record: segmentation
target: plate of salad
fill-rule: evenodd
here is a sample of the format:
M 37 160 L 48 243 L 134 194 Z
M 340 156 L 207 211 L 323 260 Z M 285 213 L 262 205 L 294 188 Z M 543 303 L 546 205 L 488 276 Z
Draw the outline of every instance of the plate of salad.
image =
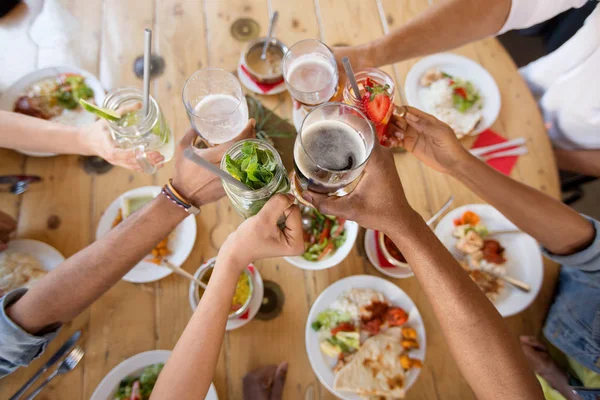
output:
M 304 232 L 305 250 L 303 256 L 287 257 L 284 259 L 293 265 L 302 269 L 313 270 L 318 270 L 330 268 L 342 262 L 348 255 L 352 249 L 356 240 L 358 233 L 358 223 L 333 216 L 323 214 L 311 207 L 302 206 L 302 220 Z
M 442 53 L 423 58 L 413 66 L 407 75 L 405 82 L 405 91 L 408 104 L 423 111 L 433 115 L 450 126 L 459 138 L 468 135 L 476 135 L 491 127 L 499 115 L 501 104 L 501 100 L 499 88 L 490 73 L 478 63 L 468 58 L 454 54 Z
M 94 123 L 96 119 L 94 115 L 87 112 L 79 105 L 79 98 L 92 103 L 101 104 L 105 96 L 105 92 L 100 82 L 94 75 L 80 68 L 67 66 L 58 66 L 39 69 L 22 77 L 4 92 L 0 98 L 0 109 L 7 111 L 20 113 L 26 115 L 72 126 L 84 126 Z M 54 153 L 21 152 L 26 155 L 42 157 L 54 156 Z
M 165 350 L 155 350 L 141 353 L 140 353 L 122 362 L 107 374 L 97 387 L 90 400 L 148 400 L 161 371 L 171 354 L 171 351 Z M 219 400 L 214 385 L 211 385 L 205 400 Z

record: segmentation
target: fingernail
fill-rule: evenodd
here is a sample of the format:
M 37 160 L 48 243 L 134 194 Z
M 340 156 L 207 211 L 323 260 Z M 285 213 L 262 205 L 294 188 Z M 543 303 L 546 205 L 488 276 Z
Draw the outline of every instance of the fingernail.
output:
M 251 122 L 253 129 L 256 125 L 256 121 L 255 119 L 251 119 Z
M 416 123 L 420 121 L 419 117 L 416 116 L 410 113 L 407 113 L 406 115 L 406 119 L 412 122 Z
M 306 192 L 302 194 L 302 197 L 307 201 L 312 204 L 313 204 L 313 200 L 312 196 L 308 193 L 307 194 Z

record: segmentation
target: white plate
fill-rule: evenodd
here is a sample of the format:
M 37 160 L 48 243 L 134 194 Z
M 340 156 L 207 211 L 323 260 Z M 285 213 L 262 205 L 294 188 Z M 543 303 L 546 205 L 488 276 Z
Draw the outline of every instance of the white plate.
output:
M 395 266 L 389 267 L 382 267 L 378 261 L 377 252 L 377 238 L 374 231 L 370 229 L 367 229 L 365 235 L 364 241 L 364 245 L 365 251 L 369 260 L 374 267 L 380 272 L 388 276 L 393 278 L 397 278 L 401 279 L 413 277 L 414 274 L 411 268 L 404 268 Z
M 346 221 L 344 227 L 348 233 L 345 241 L 340 248 L 339 248 L 330 256 L 318 261 L 310 261 L 305 259 L 301 256 L 289 257 L 284 257 L 285 260 L 296 267 L 307 270 L 320 270 L 330 268 L 339 264 L 348 256 L 352 249 L 356 240 L 358 233 L 358 224 L 353 221 Z
M 193 215 L 190 215 L 181 222 L 169 236 L 169 248 L 173 254 L 168 256 L 168 260 L 174 265 L 178 267 L 182 265 L 188 257 L 192 250 L 196 239 L 196 221 Z M 161 191 L 161 187 L 157 186 L 147 186 L 131 190 L 121 195 L 110 204 L 103 214 L 99 222 L 96 233 L 96 240 L 107 234 L 112 228 L 112 224 L 116 217 L 121 205 L 121 196 L 157 196 Z M 121 279 L 134 283 L 143 283 L 152 282 L 163 278 L 173 273 L 169 268 L 157 265 L 148 261 L 142 260 L 130 271 Z
M 506 268 L 507 274 L 530 285 L 532 290 L 528 293 L 522 292 L 506 283 L 498 298 L 494 302 L 495 307 L 502 316 L 507 317 L 519 313 L 528 307 L 535 299 L 541 287 L 543 279 L 543 262 L 541 253 L 538 243 L 530 236 L 524 233 L 507 234 L 491 236 L 505 248 Z M 474 212 L 480 216 L 482 222 L 489 231 L 508 230 L 519 229 L 498 211 L 489 205 L 485 204 L 472 204 L 457 208 L 448 213 L 439 223 L 435 229 L 435 233 L 442 243 L 452 252 L 458 240 L 452 234 L 454 227 L 454 219 L 460 218 L 465 211 L 469 210 Z
M 462 79 L 471 81 L 481 94 L 483 105 L 482 110 L 482 119 L 470 135 L 477 135 L 490 127 L 498 117 L 501 106 L 501 101 L 499 88 L 490 73 L 479 64 L 472 60 L 455 54 L 447 53 L 440 53 L 422 59 L 413 66 L 407 75 L 405 82 L 405 94 L 408 104 L 425 112 L 431 113 L 425 106 L 423 99 L 423 95 L 427 88 L 421 86 L 419 82 L 422 75 L 428 70 L 435 67 L 444 72 Z
M 65 257 L 55 248 L 43 242 L 30 239 L 16 239 L 9 241 L 7 250 L 23 253 L 35 257 L 46 271 L 50 271 L 54 269 L 65 260 Z
M 170 350 L 153 350 L 137 354 L 129 358 L 122 362 L 114 368 L 107 374 L 96 388 L 90 400 L 112 400 L 121 380 L 129 376 L 135 376 L 140 374 L 145 367 L 158 363 L 166 363 L 171 354 Z M 218 400 L 217 391 L 212 383 L 204 400 Z
M 342 279 L 332 284 L 321 293 L 312 306 L 309 313 L 305 329 L 305 341 L 306 349 L 311 366 L 318 379 L 328 390 L 339 398 L 346 400 L 361 400 L 361 397 L 352 393 L 333 390 L 334 376 L 332 368 L 337 360 L 326 356 L 320 351 L 318 334 L 312 329 L 311 325 L 319 313 L 327 308 L 342 294 L 352 288 L 369 288 L 381 292 L 395 306 L 401 307 L 409 314 L 409 318 L 405 325 L 416 329 L 420 348 L 409 352 L 410 356 L 425 361 L 426 345 L 426 337 L 424 324 L 421 316 L 416 306 L 409 296 L 400 288 L 387 280 L 377 277 L 366 275 L 357 275 Z M 413 368 L 406 373 L 405 391 L 409 390 L 419 376 L 421 369 Z
M 286 89 L 285 81 L 282 80 L 281 82 L 266 92 L 263 92 L 254 81 L 251 80 L 241 68 L 241 59 L 237 69 L 237 75 L 240 81 L 247 89 L 256 94 L 261 95 L 273 95 L 281 93 L 285 91 Z
M 93 75 L 87 71 L 76 67 L 66 66 L 57 66 L 39 69 L 24 76 L 8 88 L 0 97 L 0 109 L 12 112 L 16 101 L 29 87 L 38 82 L 45 79 L 52 78 L 64 73 L 75 73 L 83 76 L 87 85 L 94 91 L 94 100 L 96 104 L 102 105 L 106 93 L 98 79 Z M 93 124 L 96 120 L 96 116 L 90 113 L 83 113 L 81 121 L 79 121 L 79 125 Z M 19 151 L 23 154 L 31 156 L 42 157 L 56 156 L 56 153 L 39 153 L 35 152 Z
M 255 272 L 251 273 L 253 288 L 252 298 L 247 311 L 248 313 L 248 318 L 244 319 L 240 318 L 230 319 L 227 320 L 226 331 L 234 330 L 242 327 L 250 322 L 255 317 L 261 306 L 264 295 L 264 287 L 261 275 L 255 265 L 251 264 Z M 189 293 L 188 291 L 190 305 L 193 311 L 195 311 L 197 306 L 196 300 L 195 298 L 196 284 L 190 281 Z M 194 277 L 198 279 L 202 268 L 206 265 L 211 263 L 217 259 L 214 257 L 202 264 L 194 274 Z

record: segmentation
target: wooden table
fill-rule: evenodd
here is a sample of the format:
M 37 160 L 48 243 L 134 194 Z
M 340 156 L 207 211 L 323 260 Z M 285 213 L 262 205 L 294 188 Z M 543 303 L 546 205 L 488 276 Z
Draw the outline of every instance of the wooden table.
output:
M 66 0 L 62 2 L 81 23 L 77 45 L 83 61 L 80 66 L 97 75 L 107 89 L 128 85 L 142 86 L 132 71 L 133 60 L 143 52 L 143 28 L 152 27 L 155 34 L 154 51 L 166 59 L 166 71 L 151 87 L 176 135 L 181 135 L 188 125 L 180 91 L 187 76 L 208 65 L 234 71 L 244 44 L 231 38 L 230 27 L 238 18 L 250 18 L 258 22 L 262 36 L 266 33 L 269 11 L 278 10 L 280 15 L 276 36 L 288 45 L 305 38 L 318 38 L 329 44 L 357 44 L 379 37 L 428 7 L 428 0 L 126 0 Z M 132 355 L 154 349 L 172 349 L 191 316 L 187 281 L 174 274 L 156 283 L 138 285 L 122 281 L 71 323 L 67 324 L 40 360 L 0 381 L 1 398 L 11 394 L 36 371 L 74 330 L 83 328 L 86 353 L 81 366 L 68 375 L 54 381 L 39 399 L 88 399 L 99 382 L 114 366 Z M 214 382 L 221 399 L 242 399 L 242 375 L 266 363 L 290 362 L 285 399 L 329 399 L 334 397 L 320 385 L 309 364 L 304 345 L 304 328 L 309 309 L 318 294 L 337 279 L 356 274 L 379 275 L 356 246 L 348 258 L 334 269 L 312 272 L 296 269 L 281 259 L 258 262 L 262 278 L 278 282 L 285 294 L 285 306 L 279 318 L 266 322 L 256 320 L 243 328 L 226 334 Z M 18 237 L 38 239 L 51 244 L 68 257 L 93 241 L 98 220 L 111 201 L 128 189 L 165 182 L 172 175 L 172 162 L 153 177 L 116 168 L 104 175 L 86 175 L 75 156 L 33 158 L 0 149 L 0 175 L 22 173 L 41 175 L 45 180 L 20 197 L 0 193 L 0 208 L 18 218 Z M 520 158 L 511 176 L 555 197 L 559 192 L 556 169 L 541 117 L 531 95 L 507 53 L 495 39 L 489 39 L 455 50 L 480 63 L 493 75 L 501 90 L 502 109 L 493 129 L 507 137 L 527 136 L 530 154 Z M 408 399 L 469 399 L 474 397 L 451 357 L 429 303 L 415 279 L 394 280 L 418 305 L 427 329 L 428 349 L 424 368 Z M 482 201 L 457 182 L 426 167 L 409 154 L 398 154 L 395 161 L 411 205 L 427 219 L 453 193 L 456 206 Z M 46 56 L 27 38 L 27 29 L 40 8 L 41 0 L 29 0 L 0 23 L 1 65 L 12 65 L 2 70 L 3 85 L 45 64 Z M 241 221 L 226 198 L 205 208 L 198 219 L 198 234 L 195 249 L 183 267 L 192 273 L 203 261 L 217 254 L 219 246 Z M 556 266 L 547 265 L 543 287 L 534 304 L 521 314 L 505 319 L 514 334 L 539 334 L 551 296 L 557 272 Z M 416 59 L 383 69 L 396 78 L 401 102 L 404 77 Z M 260 97 L 270 107 L 283 100 L 280 115 L 291 118 L 291 103 L 288 93 L 272 98 Z

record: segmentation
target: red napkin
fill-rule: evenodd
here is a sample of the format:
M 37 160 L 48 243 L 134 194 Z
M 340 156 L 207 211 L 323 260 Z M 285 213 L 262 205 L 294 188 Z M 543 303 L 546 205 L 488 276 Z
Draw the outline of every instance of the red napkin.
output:
M 250 306 L 247 311 L 238 318 L 243 320 L 248 319 L 250 310 Z M 254 266 L 249 264 L 248 269 L 253 276 L 255 273 Z
M 390 263 L 385 257 L 379 245 L 379 241 L 378 239 L 379 233 L 378 231 L 374 231 L 375 234 L 374 239 L 377 256 L 379 263 L 379 265 L 383 268 L 394 268 L 395 266 Z
M 487 164 L 506 175 L 509 175 L 514 167 L 518 159 L 518 156 L 509 156 L 492 159 L 486 162 Z M 489 129 L 480 134 L 473 145 L 472 149 L 488 146 L 508 141 L 508 140 Z M 504 151 L 518 147 L 518 146 L 502 149 L 496 151 Z M 495 152 L 486 153 L 486 155 L 495 153 Z
M 263 93 L 267 93 L 277 86 L 281 84 L 282 81 L 283 83 L 283 78 L 279 81 L 275 83 L 269 84 L 261 83 L 254 79 L 250 73 L 248 71 L 244 65 L 240 65 L 241 69 L 246 76 L 253 82 L 254 82 Z

